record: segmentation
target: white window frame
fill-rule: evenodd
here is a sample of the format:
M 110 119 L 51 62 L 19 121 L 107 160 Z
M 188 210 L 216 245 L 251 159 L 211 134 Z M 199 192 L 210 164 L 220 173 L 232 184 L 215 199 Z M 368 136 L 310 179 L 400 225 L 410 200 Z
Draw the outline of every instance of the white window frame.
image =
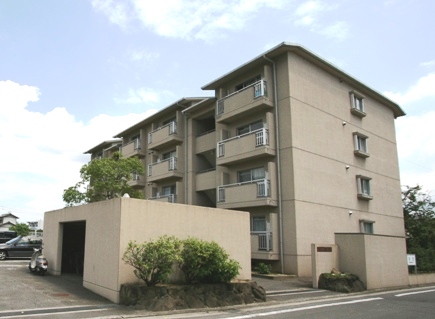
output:
M 358 174 L 356 178 L 357 182 L 357 192 L 358 198 L 362 199 L 369 200 L 373 199 L 371 188 L 371 178 L 366 176 L 359 175 Z
M 356 91 L 352 91 L 350 92 L 351 106 L 351 113 L 360 117 L 364 117 L 366 116 L 365 103 L 364 104 L 365 96 L 360 93 Z
M 366 158 L 370 156 L 369 154 L 368 147 L 368 136 L 365 135 L 358 132 L 354 132 L 353 134 L 354 142 L 354 154 L 358 156 Z

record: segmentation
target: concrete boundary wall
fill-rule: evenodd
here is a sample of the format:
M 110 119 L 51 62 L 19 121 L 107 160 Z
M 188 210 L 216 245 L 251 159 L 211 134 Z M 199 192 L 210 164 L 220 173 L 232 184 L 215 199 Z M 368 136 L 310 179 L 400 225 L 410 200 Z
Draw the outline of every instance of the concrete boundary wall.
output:
M 372 289 L 407 286 L 409 284 L 406 254 L 406 244 L 405 237 L 388 236 L 371 234 L 355 233 L 336 233 L 335 240 L 339 248 L 339 259 L 340 271 L 351 273 L 358 276 L 361 281 L 365 284 L 367 289 Z
M 155 201 L 126 198 L 119 198 L 75 207 L 70 207 L 45 213 L 44 238 L 44 252 L 49 262 L 49 273 L 60 276 L 62 268 L 62 256 L 63 224 L 71 222 L 84 221 L 86 225 L 83 284 L 88 289 L 118 304 L 121 284 L 140 282 L 133 273 L 133 268 L 122 261 L 122 256 L 130 240 L 141 242 L 154 240 L 163 235 L 174 236 L 181 239 L 193 237 L 209 241 L 214 241 L 224 248 L 231 258 L 237 260 L 241 266 L 240 274 L 237 279 L 244 280 L 251 280 L 251 258 L 249 213 L 245 212 L 186 205 L 164 203 Z
M 435 284 L 435 273 L 428 273 L 426 274 L 410 274 L 409 277 L 409 285 L 412 286 L 426 285 L 431 284 Z

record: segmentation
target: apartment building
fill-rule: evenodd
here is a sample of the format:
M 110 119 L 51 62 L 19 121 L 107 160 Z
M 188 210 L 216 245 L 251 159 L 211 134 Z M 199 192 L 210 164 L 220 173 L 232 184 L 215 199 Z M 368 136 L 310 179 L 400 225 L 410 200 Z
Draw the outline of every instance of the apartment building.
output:
M 132 186 L 142 190 L 146 199 L 176 203 L 248 211 L 251 217 L 251 254 L 253 262 L 264 262 L 272 264 L 275 270 L 302 276 L 312 276 L 311 243 L 335 243 L 335 234 L 371 234 L 405 239 L 394 119 L 405 114 L 399 106 L 374 90 L 301 46 L 283 43 L 203 86 L 202 89 L 215 92 L 209 97 L 183 98 L 150 117 L 114 136 L 116 140 L 104 142 L 88 151 L 92 159 L 109 155 L 108 150 L 118 149 L 120 143 L 123 156 L 137 156 L 145 166 L 145 176 L 133 176 Z

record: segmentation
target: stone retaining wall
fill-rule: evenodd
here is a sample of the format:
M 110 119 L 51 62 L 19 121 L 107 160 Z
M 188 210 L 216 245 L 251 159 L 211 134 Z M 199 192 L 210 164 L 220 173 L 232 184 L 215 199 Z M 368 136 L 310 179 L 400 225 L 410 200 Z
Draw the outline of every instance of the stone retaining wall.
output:
M 153 287 L 148 287 L 144 285 L 122 285 L 120 293 L 120 303 L 129 306 L 133 306 L 138 309 L 144 309 L 152 311 L 164 311 L 180 309 L 203 308 L 211 308 L 238 305 L 249 304 L 257 302 L 263 302 L 267 299 L 265 290 L 254 282 L 243 283 L 211 284 L 181 285 L 161 285 Z

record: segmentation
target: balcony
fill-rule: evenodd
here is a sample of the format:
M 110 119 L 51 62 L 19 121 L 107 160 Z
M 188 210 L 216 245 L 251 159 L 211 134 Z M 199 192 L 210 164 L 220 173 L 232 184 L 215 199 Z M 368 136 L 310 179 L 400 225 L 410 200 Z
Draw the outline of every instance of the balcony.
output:
M 269 231 L 270 232 L 251 232 L 251 258 L 255 259 L 266 260 L 279 260 L 279 255 L 277 251 L 273 247 L 274 239 L 277 240 L 277 238 L 274 238 L 275 234 Z
M 265 111 L 273 108 L 273 101 L 268 98 L 266 82 L 267 81 L 261 80 L 253 84 L 231 94 L 217 101 L 216 110 L 216 122 L 230 123 L 247 115 L 248 113 Z
M 142 151 L 141 146 L 141 141 L 140 139 L 136 139 L 124 145 L 121 148 L 122 155 L 125 157 L 130 157 L 134 156 L 143 157 L 145 156 L 145 152 Z
M 149 200 L 153 200 L 161 202 L 176 203 L 177 203 L 177 196 L 174 194 L 170 194 L 168 195 L 158 195 L 154 197 L 148 198 Z
M 206 152 L 212 150 L 216 147 L 216 133 L 214 129 L 213 131 L 207 132 L 197 137 L 195 141 L 195 148 L 196 154 L 198 154 Z
M 270 180 L 263 179 L 261 180 L 256 180 L 247 182 L 224 185 L 217 187 L 217 208 L 230 209 L 264 206 L 270 206 L 277 207 L 277 198 L 271 191 Z
M 182 143 L 182 139 L 177 134 L 177 122 L 173 121 L 149 133 L 148 134 L 148 149 L 152 150 L 156 150 L 160 148 L 170 146 L 174 144 Z
M 269 139 L 269 130 L 264 128 L 222 141 L 217 144 L 217 165 L 223 165 L 232 164 L 243 161 L 266 156 L 275 156 L 276 154 L 275 148 L 270 146 Z
M 215 168 L 205 171 L 196 173 L 196 187 L 195 191 L 203 191 L 212 189 L 216 189 L 216 172 Z
M 131 179 L 128 183 L 128 185 L 134 188 L 140 188 L 144 187 L 146 183 L 146 179 L 145 176 L 137 174 L 132 174 L 132 181 Z
M 174 178 L 182 178 L 183 174 L 177 170 L 177 157 L 172 157 L 158 162 L 156 162 L 148 165 L 148 171 L 147 178 L 148 182 L 153 182 L 159 180 Z

